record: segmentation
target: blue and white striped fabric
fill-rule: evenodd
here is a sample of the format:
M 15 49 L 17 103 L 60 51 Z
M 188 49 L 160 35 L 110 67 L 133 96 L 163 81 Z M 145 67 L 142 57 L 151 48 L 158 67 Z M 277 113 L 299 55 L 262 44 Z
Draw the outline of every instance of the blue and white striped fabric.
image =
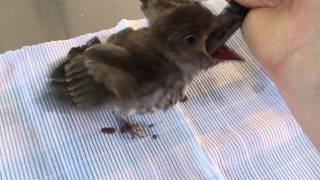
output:
M 301 130 L 299 126 L 288 110 L 276 87 L 249 52 L 239 32 L 227 43 L 247 60 L 245 63 L 233 62 L 225 62 L 197 76 L 188 90 L 189 101 L 184 104 L 178 104 L 167 112 L 160 112 L 144 116 L 134 116 L 135 120 L 146 124 L 155 123 L 155 130 L 159 135 L 158 139 L 147 138 L 132 140 L 118 133 L 107 135 L 100 133 L 101 127 L 116 126 L 114 119 L 108 110 L 103 107 L 93 109 L 79 110 L 59 100 L 48 91 L 48 76 L 50 71 L 59 64 L 70 48 L 83 44 L 93 36 L 97 35 L 104 40 L 113 33 L 129 26 L 140 28 L 146 25 L 146 20 L 131 21 L 123 20 L 115 28 L 66 40 L 41 44 L 6 53 L 0 55 L 0 180 L 66 179 L 70 180 L 87 179 L 183 179 L 284 179 L 320 179 L 320 158 L 319 154 Z M 215 12 L 220 11 L 225 5 L 223 0 L 206 2 L 207 6 Z

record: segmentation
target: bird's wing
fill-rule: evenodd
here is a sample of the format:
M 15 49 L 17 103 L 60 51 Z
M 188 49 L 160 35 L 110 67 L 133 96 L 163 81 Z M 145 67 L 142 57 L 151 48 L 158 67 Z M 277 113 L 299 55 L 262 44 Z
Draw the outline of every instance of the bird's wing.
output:
M 124 44 L 127 40 L 129 35 L 133 33 L 134 33 L 135 30 L 133 28 L 129 27 L 127 28 L 126 28 L 120 31 L 119 32 L 112 35 L 108 38 L 107 42 L 110 43 L 117 45 L 118 45 L 124 41 Z
M 104 86 L 116 96 L 117 100 L 123 103 L 133 100 L 135 98 L 138 87 L 138 83 L 135 77 L 131 73 L 120 67 L 115 66 L 106 62 L 105 58 L 103 62 L 93 59 L 94 58 L 90 58 L 85 60 L 84 64 L 87 70 L 89 75 L 92 76 L 94 81 L 98 83 L 104 84 Z M 115 51 L 119 51 L 119 56 L 123 56 L 126 52 L 121 52 L 126 50 L 120 47 L 112 46 L 110 47 L 103 47 L 103 53 L 115 53 Z
M 85 107 L 90 105 L 94 105 L 106 102 L 111 103 L 118 100 L 123 101 L 131 99 L 135 91 L 134 90 L 137 85 L 135 79 L 127 72 L 120 68 L 120 66 L 117 67 L 115 62 L 120 62 L 126 60 L 127 51 L 121 47 L 109 44 L 96 44 L 94 45 L 89 43 L 84 46 L 72 49 L 69 54 L 73 52 L 71 56 L 53 72 L 51 77 L 52 81 L 51 86 L 51 90 L 56 93 L 71 99 L 78 107 Z
M 150 37 L 151 33 L 150 28 L 144 28 L 136 30 L 135 30 L 132 28 L 126 28 L 121 31 L 115 34 L 114 34 L 108 38 L 107 43 L 115 45 L 120 46 L 126 49 L 132 53 L 138 53 L 137 51 L 141 51 L 140 53 L 145 54 L 145 50 L 149 48 L 148 46 L 148 42 L 147 42 Z

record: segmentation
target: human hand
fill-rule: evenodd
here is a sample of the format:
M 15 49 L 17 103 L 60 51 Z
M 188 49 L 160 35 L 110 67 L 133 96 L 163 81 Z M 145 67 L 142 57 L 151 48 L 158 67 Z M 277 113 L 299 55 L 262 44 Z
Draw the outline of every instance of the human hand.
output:
M 246 18 L 242 28 L 242 32 L 249 47 L 271 77 L 275 82 L 293 114 L 302 127 L 304 131 L 310 138 L 317 148 L 320 149 L 320 120 L 319 122 L 320 113 L 319 109 L 320 105 L 320 63 L 319 59 L 320 55 L 320 0 L 283 0 L 283 2 L 275 0 L 234 0 L 243 5 L 252 8 Z

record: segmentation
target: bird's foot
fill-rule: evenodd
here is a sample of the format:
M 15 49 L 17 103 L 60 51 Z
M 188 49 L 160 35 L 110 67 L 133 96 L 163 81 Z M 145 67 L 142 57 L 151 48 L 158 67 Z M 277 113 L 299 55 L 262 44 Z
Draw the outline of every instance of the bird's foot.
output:
M 141 138 L 145 137 L 144 136 L 143 130 L 141 125 L 132 123 L 127 121 L 128 120 L 121 120 L 120 127 L 120 129 L 121 133 L 125 133 L 128 134 L 133 140 L 136 137 Z
M 183 103 L 188 101 L 188 96 L 186 95 L 184 95 L 179 98 L 179 102 Z

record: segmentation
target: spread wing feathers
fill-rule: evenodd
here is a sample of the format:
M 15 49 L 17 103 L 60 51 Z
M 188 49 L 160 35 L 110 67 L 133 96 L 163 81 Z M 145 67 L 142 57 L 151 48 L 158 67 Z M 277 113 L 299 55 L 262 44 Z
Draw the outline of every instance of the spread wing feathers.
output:
M 84 107 L 92 105 L 96 105 L 102 103 L 102 100 L 106 98 L 108 94 L 107 89 L 101 84 L 95 82 L 92 76 L 89 75 L 87 70 L 84 65 L 86 57 L 82 55 L 78 55 L 78 56 L 67 61 L 60 65 L 54 72 L 51 77 L 51 91 L 59 95 L 61 95 L 72 100 L 77 107 Z
M 68 55 L 67 59 L 51 74 L 51 90 L 55 93 L 71 99 L 77 107 L 83 107 L 100 104 L 105 102 L 110 103 L 116 100 L 121 100 L 125 101 L 134 97 L 135 91 L 137 84 L 134 78 L 129 74 L 119 68 L 112 65 L 112 63 L 108 63 L 108 61 L 114 61 L 120 58 L 117 56 L 123 56 L 126 54 L 126 50 L 118 46 L 102 44 L 95 37 L 85 45 L 80 47 L 72 48 Z
M 88 59 L 90 60 L 85 61 L 85 67 L 87 68 L 88 72 L 93 78 L 95 82 L 101 83 L 117 97 L 118 101 L 123 102 L 127 102 L 134 99 L 136 97 L 137 87 L 138 89 L 138 84 L 135 78 L 129 73 L 125 71 L 110 65 L 104 64 L 94 60 Z

